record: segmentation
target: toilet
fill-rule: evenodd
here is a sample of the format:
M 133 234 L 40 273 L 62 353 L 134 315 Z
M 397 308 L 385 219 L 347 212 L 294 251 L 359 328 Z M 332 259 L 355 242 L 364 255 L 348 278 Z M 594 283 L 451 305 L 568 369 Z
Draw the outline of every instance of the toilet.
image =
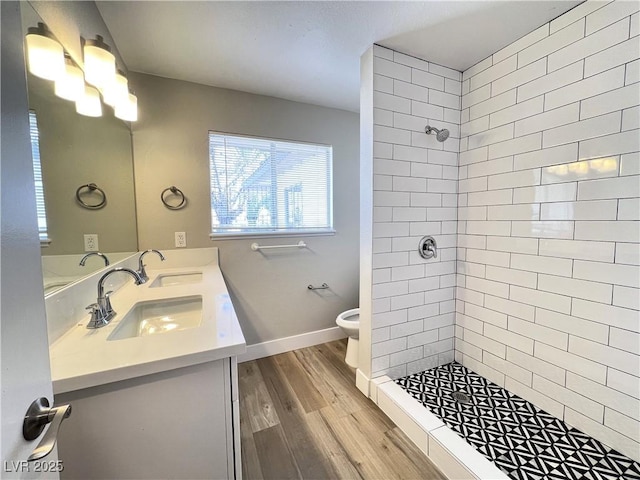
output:
M 336 323 L 348 337 L 347 351 L 346 353 L 345 362 L 350 366 L 354 368 L 358 367 L 359 330 L 360 325 L 359 316 L 359 308 L 348 310 L 338 315 L 336 319 Z

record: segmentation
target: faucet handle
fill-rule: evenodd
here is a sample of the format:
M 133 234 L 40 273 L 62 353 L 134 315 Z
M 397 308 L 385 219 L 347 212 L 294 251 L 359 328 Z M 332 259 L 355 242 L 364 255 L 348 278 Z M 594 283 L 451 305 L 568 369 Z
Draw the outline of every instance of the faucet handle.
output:
M 105 309 L 107 314 L 112 313 L 113 311 L 110 300 L 110 296 L 113 292 L 114 291 L 109 291 L 105 293 Z
M 138 271 L 137 272 L 140 278 L 142 284 L 147 282 L 149 278 L 145 268 L 147 266 L 141 262 L 140 262 Z
M 85 307 L 86 310 L 91 310 L 93 314 L 94 311 L 99 309 L 99 305 L 97 303 L 93 303 Z
M 91 317 L 88 323 L 86 328 L 91 329 L 98 328 L 107 324 L 106 317 L 106 313 L 101 307 L 98 303 L 93 303 L 86 307 L 86 310 L 91 310 Z

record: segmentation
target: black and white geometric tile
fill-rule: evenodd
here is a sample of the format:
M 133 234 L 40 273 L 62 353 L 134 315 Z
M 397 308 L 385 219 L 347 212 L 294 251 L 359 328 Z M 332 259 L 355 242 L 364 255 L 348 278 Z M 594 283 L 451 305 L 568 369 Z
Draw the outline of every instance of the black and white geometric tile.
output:
M 396 380 L 397 383 L 509 476 L 518 480 L 640 480 L 640 464 L 605 446 L 598 441 L 567 425 L 560 420 L 457 363 L 454 362 Z M 457 392 L 464 394 L 460 402 L 453 397 L 460 397 Z

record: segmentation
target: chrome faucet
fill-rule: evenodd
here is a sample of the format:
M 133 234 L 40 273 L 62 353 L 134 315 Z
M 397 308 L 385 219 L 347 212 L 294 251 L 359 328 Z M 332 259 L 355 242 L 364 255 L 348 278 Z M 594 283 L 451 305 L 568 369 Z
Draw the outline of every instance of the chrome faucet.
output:
M 98 282 L 97 289 L 98 296 L 97 299 L 97 303 L 94 303 L 85 308 L 91 311 L 91 318 L 86 327 L 90 329 L 100 328 L 106 325 L 112 320 L 116 313 L 111 306 L 110 297 L 111 291 L 104 293 L 104 283 L 107 277 L 116 272 L 124 272 L 134 277 L 136 286 L 144 283 L 138 274 L 134 271 L 128 268 L 120 267 L 111 269 L 102 275 Z
M 79 265 L 84 267 L 86 262 L 88 258 L 95 255 L 101 257 L 104 261 L 106 267 L 110 264 L 108 257 L 104 254 L 100 252 L 89 252 L 80 260 Z
M 137 272 L 141 279 L 143 284 L 148 280 L 148 276 L 146 272 L 144 263 L 143 262 L 143 258 L 147 253 L 153 252 L 159 255 L 161 261 L 165 261 L 165 257 L 160 251 L 153 249 L 149 249 L 142 252 L 139 257 L 138 272 Z

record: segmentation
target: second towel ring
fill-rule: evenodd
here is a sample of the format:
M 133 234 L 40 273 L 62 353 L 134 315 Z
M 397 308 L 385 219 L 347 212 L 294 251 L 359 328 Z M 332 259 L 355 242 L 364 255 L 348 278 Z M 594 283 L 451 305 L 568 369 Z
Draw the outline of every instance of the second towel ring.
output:
M 76 191 L 76 198 L 79 204 L 83 207 L 89 209 L 98 209 L 102 208 L 106 204 L 107 198 L 105 192 L 94 183 L 91 183 L 80 186 Z M 103 198 L 97 203 L 93 204 L 89 204 L 84 201 L 81 196 L 81 191 L 86 188 L 90 194 L 95 192 Z
M 161 194 L 161 200 L 164 205 L 168 208 L 173 210 L 177 210 L 183 208 L 186 203 L 186 198 L 183 192 L 175 186 L 171 186 L 163 190 Z M 165 198 L 165 193 L 169 192 L 173 195 L 178 197 L 182 200 L 177 205 L 173 205 L 169 204 Z

